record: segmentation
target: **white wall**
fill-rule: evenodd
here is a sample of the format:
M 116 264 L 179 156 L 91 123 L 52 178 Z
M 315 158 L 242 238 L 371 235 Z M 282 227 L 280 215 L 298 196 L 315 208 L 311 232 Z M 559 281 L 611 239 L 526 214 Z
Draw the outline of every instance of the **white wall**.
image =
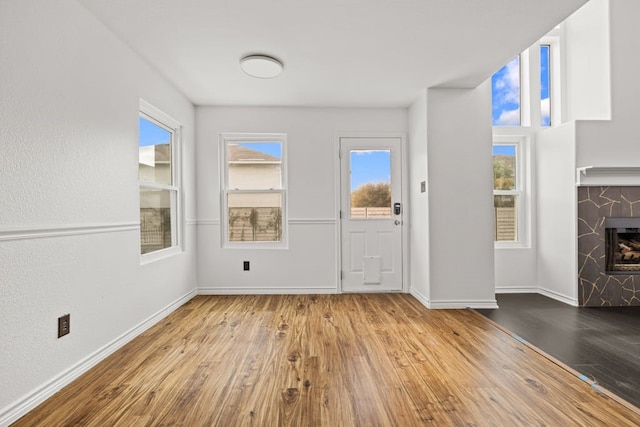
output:
M 495 287 L 496 293 L 534 293 L 538 292 L 537 262 L 537 249 L 530 247 L 523 248 L 495 249 Z
M 564 125 L 539 132 L 535 143 L 537 223 L 535 236 L 537 240 L 536 275 L 538 292 L 571 305 L 578 305 L 577 262 L 577 214 L 575 181 L 576 159 L 576 119 L 608 119 L 611 113 L 609 63 L 609 43 L 608 0 L 592 0 L 565 21 L 562 47 L 564 55 L 563 68 L 564 88 L 562 101 L 568 121 Z
M 537 275 L 539 291 L 546 295 L 573 305 L 577 305 L 577 235 L 577 204 L 575 182 L 575 123 L 572 122 L 553 128 L 539 134 L 536 148 L 537 162 L 540 167 L 537 174 L 538 205 L 538 242 Z
M 490 81 L 474 89 L 428 89 L 427 94 L 427 133 L 429 201 L 430 306 L 435 308 L 444 307 L 495 307 L 494 278 L 494 253 L 492 183 L 492 145 Z
M 195 216 L 193 161 L 193 106 L 75 1 L 7 0 L 0 2 L 0 163 L 0 201 L 0 330 L 0 426 L 16 418 L 108 352 L 128 337 L 127 332 L 162 315 L 165 309 L 190 297 L 195 289 L 195 234 L 187 227 L 186 251 L 178 256 L 141 266 L 139 253 L 138 150 L 137 142 L 139 97 L 145 99 L 184 124 L 184 140 L 186 217 Z M 57 318 L 66 313 L 71 315 L 71 334 L 57 340 Z
M 410 224 L 409 239 L 411 287 L 409 291 L 425 305 L 429 306 L 430 289 L 429 262 L 430 257 L 429 252 L 429 189 L 427 163 L 427 92 L 425 88 L 409 109 L 409 139 L 408 143 L 409 191 L 409 199 L 408 203 Z M 425 193 L 421 192 L 421 181 L 426 183 Z
M 407 132 L 407 109 L 366 109 L 199 107 L 196 111 L 197 132 L 198 228 L 198 284 L 201 293 L 305 293 L 337 291 L 337 226 L 339 169 L 336 139 L 341 132 Z M 221 248 L 219 146 L 219 132 L 256 133 L 287 133 L 287 141 L 289 244 L 287 249 L 245 249 Z M 242 270 L 243 261 L 250 261 L 252 269 L 248 272 Z
M 564 26 L 564 39 L 563 48 L 564 52 L 565 84 L 564 102 L 567 114 L 567 121 L 576 120 L 606 120 L 611 118 L 611 94 L 609 16 L 609 0 L 591 0 L 566 20 Z
M 640 115 L 638 108 L 638 98 L 640 94 L 640 79 L 638 79 L 638 70 L 640 66 L 640 57 L 635 53 L 640 51 L 640 41 L 637 18 L 640 14 L 640 2 L 633 0 L 611 0 L 609 10 L 611 34 L 610 36 L 612 121 L 580 122 L 577 127 L 577 166 L 636 166 L 640 163 L 636 160 L 640 153 L 640 147 L 637 136 L 637 126 Z

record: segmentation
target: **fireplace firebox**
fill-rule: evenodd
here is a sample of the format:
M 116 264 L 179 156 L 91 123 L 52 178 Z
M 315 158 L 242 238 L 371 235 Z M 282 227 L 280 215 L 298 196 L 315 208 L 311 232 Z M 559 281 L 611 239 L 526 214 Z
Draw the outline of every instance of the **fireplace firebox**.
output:
M 619 218 L 609 217 L 605 219 L 606 271 L 607 274 L 640 274 L 640 218 L 636 217 Z

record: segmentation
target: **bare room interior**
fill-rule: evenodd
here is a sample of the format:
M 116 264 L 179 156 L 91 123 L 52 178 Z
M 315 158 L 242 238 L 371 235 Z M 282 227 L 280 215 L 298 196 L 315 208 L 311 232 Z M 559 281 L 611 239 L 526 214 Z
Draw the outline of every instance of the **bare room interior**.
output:
M 0 0 L 0 175 L 0 426 L 25 425 L 563 425 L 640 425 L 640 330 L 636 322 L 640 296 L 640 147 L 637 138 L 640 3 L 635 0 L 330 1 L 115 0 Z M 612 326 L 597 330 L 602 313 L 615 313 Z M 612 348 L 627 365 L 616 362 L 603 348 Z

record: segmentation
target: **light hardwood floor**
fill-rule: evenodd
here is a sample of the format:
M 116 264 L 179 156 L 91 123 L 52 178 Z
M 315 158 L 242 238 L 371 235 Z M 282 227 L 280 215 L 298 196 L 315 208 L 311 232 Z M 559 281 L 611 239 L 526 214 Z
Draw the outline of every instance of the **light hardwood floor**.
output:
M 594 390 L 589 385 L 511 337 L 478 314 L 467 310 L 427 310 L 409 295 L 397 294 L 294 296 L 202 296 L 196 297 L 18 421 L 15 426 L 315 426 L 364 426 L 465 425 L 640 426 L 639 415 Z

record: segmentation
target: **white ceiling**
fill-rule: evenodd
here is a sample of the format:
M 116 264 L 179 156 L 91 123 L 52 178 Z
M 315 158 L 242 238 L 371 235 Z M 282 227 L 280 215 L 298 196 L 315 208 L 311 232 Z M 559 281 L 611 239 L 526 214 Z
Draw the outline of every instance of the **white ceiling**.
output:
M 584 4 L 585 0 L 217 0 L 78 0 L 186 95 L 195 105 L 233 105 L 375 107 L 406 107 L 412 103 L 420 89 L 431 87 L 474 87 Z M 281 59 L 285 65 L 284 73 L 275 79 L 265 80 L 248 77 L 239 69 L 239 58 L 251 53 L 265 53 Z

